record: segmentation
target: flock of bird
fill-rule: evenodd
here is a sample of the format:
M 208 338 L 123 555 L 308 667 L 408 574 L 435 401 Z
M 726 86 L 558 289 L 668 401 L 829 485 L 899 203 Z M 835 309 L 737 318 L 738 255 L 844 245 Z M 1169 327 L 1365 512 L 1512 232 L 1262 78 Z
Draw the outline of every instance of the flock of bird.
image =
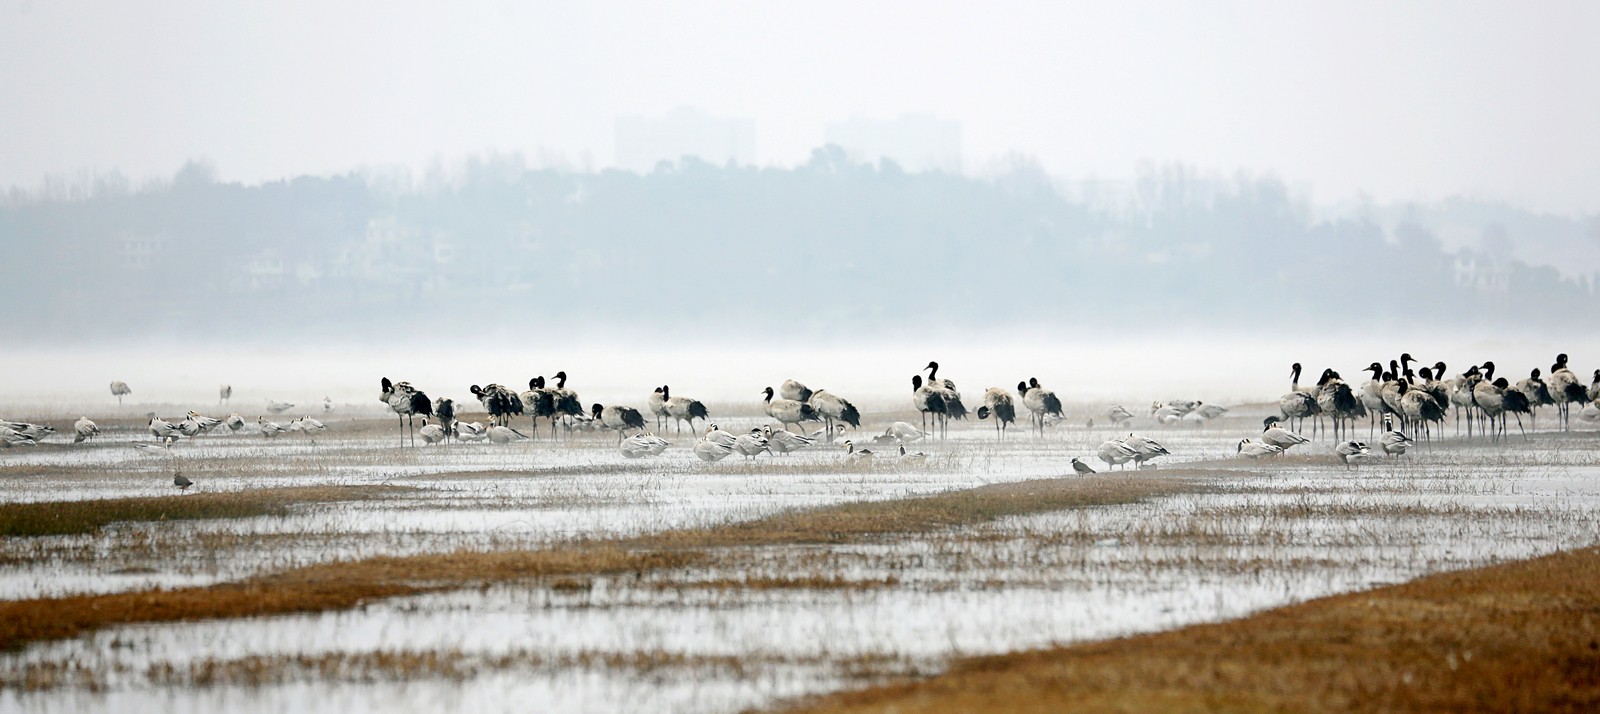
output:
M 1371 378 L 1351 385 L 1331 368 L 1323 370 L 1315 384 L 1301 386 L 1302 364 L 1292 364 L 1290 390 L 1278 399 L 1279 414 L 1265 418 L 1260 434 L 1237 441 L 1234 454 L 1245 459 L 1276 456 L 1311 442 L 1324 430 L 1334 438 L 1333 454 L 1348 468 L 1373 455 L 1402 456 L 1417 443 L 1408 432 L 1420 432 L 1426 443 L 1453 412 L 1458 434 L 1464 417 L 1468 436 L 1478 433 L 1497 440 L 1507 436 L 1507 418 L 1533 417 L 1541 406 L 1555 406 L 1561 427 L 1568 430 L 1574 403 L 1580 419 L 1600 422 L 1600 369 L 1586 386 L 1569 367 L 1567 354 L 1558 355 L 1547 376 L 1537 367 L 1515 384 L 1496 374 L 1497 366 L 1490 360 L 1451 377 L 1444 362 L 1424 366 L 1407 352 L 1384 367 L 1379 361 L 1367 366 Z M 669 385 L 654 388 L 645 405 L 658 430 L 705 424 L 691 450 L 699 459 L 715 462 L 735 454 L 751 460 L 762 454 L 781 455 L 821 445 L 842 447 L 846 463 L 867 464 L 877 457 L 871 446 L 895 448 L 898 460 L 925 461 L 927 454 L 906 451 L 906 446 L 929 436 L 948 438 L 949 423 L 969 416 L 961 392 L 953 381 L 939 377 L 939 363 L 931 362 L 911 378 L 911 403 L 922 418 L 921 428 L 899 420 L 873 437 L 850 436 L 849 429 L 861 429 L 862 413 L 845 397 L 792 380 L 761 390 L 764 413 L 775 422 L 736 435 L 710 422 L 710 412 L 702 401 L 673 394 Z M 594 404 L 586 410 L 564 371 L 555 373 L 553 387 L 539 375 L 521 392 L 496 384 L 469 387 L 488 415 L 488 425 L 458 420 L 453 399 L 432 399 L 408 383 L 382 378 L 380 399 L 400 418 L 402 445 L 421 436 L 426 445 L 452 441 L 506 444 L 535 439 L 544 420 L 552 436 L 615 430 L 619 452 L 630 459 L 661 455 L 670 444 L 646 428 L 646 414 L 630 406 Z M 1039 433 L 1065 419 L 1061 398 L 1032 378 L 1018 382 L 1015 392 L 995 386 L 984 390 L 976 418 L 992 421 L 997 438 L 1004 439 L 1018 416 L 1018 402 L 1030 415 L 1030 430 Z M 199 437 L 219 427 L 238 433 L 247 423 L 237 412 L 219 420 L 190 410 L 183 419 L 170 421 L 151 415 L 147 428 L 156 441 L 135 442 L 138 449 L 159 454 L 178 439 Z M 1109 468 L 1141 468 L 1170 451 L 1155 439 L 1132 433 L 1103 441 L 1094 455 Z M 1228 408 L 1192 400 L 1153 403 L 1148 414 L 1157 425 L 1201 424 L 1227 414 Z M 0 420 L 0 448 L 38 443 L 56 432 L 50 426 Z M 283 425 L 262 416 L 255 421 L 259 433 L 268 438 L 293 432 L 314 438 L 327 430 L 322 422 L 304 415 Z M 1118 404 L 1094 416 L 1118 427 L 1128 427 L 1135 416 Z M 85 416 L 73 425 L 74 444 L 96 438 L 101 430 Z M 1358 420 L 1369 420 L 1369 443 L 1349 438 Z M 1075 457 L 1070 463 L 1077 473 L 1094 473 L 1094 468 Z M 112 393 L 119 398 L 132 392 L 124 382 L 112 382 Z M 295 405 L 271 401 L 267 409 L 279 414 Z M 527 433 L 512 425 L 521 416 L 529 419 Z M 231 386 L 221 386 L 220 403 L 231 397 Z M 1312 437 L 1299 433 L 1310 420 Z M 806 423 L 821 424 L 820 430 L 805 431 Z

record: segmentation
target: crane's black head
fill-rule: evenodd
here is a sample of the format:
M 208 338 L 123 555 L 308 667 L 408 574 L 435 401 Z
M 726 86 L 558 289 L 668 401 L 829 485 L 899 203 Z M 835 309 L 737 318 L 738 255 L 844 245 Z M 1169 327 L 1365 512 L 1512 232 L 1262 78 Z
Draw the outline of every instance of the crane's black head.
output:
M 661 387 L 657 387 L 653 389 L 653 394 L 662 394 L 663 392 L 662 388 Z
M 1039 382 L 1036 377 L 1030 377 L 1028 382 L 1030 389 L 1035 389 L 1040 387 Z
M 393 391 L 393 385 L 390 379 L 384 376 L 381 380 L 382 391 L 387 392 Z
M 927 366 L 922 369 L 926 370 L 935 371 L 940 367 L 936 361 L 930 361 Z
M 564 388 L 564 384 L 567 379 L 567 374 L 563 371 L 558 371 L 554 376 L 558 383 L 558 388 Z
M 538 377 L 530 378 L 528 384 L 528 388 L 531 390 L 537 389 Z
M 1364 370 L 1373 372 L 1373 378 L 1376 379 L 1380 378 L 1383 369 L 1380 363 L 1376 362 L 1373 362 Z
M 914 375 L 912 378 L 912 384 L 914 391 L 918 390 L 922 387 L 923 383 L 922 377 L 919 375 Z
M 1530 378 L 1536 380 L 1540 378 L 1541 374 L 1541 370 L 1538 368 L 1533 368 L 1530 373 Z
M 1556 363 L 1565 366 L 1568 362 L 1568 355 L 1565 353 L 1559 353 L 1556 358 Z
M 1433 365 L 1433 370 L 1436 377 L 1443 379 L 1446 374 L 1446 364 L 1440 360 Z
M 1595 382 L 1600 382 L 1600 369 L 1596 369 L 1593 374 L 1593 378 Z
M 1412 357 L 1409 353 L 1403 353 L 1400 358 L 1401 364 L 1417 361 L 1416 359 Z
M 591 413 L 594 418 L 599 419 L 601 416 L 604 408 L 602 404 L 596 403 L 591 406 Z
M 1482 366 L 1483 370 L 1486 374 L 1486 378 L 1492 378 L 1496 367 L 1493 361 L 1485 361 Z
M 1291 367 L 1291 375 L 1297 378 L 1300 374 L 1302 370 L 1302 366 L 1299 362 L 1294 362 Z
M 1508 388 L 1509 384 L 1508 380 L 1503 377 L 1495 379 L 1492 384 L 1497 388 L 1503 390 Z
M 1334 378 L 1334 371 L 1330 368 L 1326 368 L 1319 377 L 1318 384 L 1320 386 L 1326 384 Z
M 1392 372 L 1384 371 L 1381 376 L 1381 381 L 1388 382 L 1394 380 L 1394 376 Z
M 662 385 L 661 390 L 662 395 L 664 399 L 670 398 L 670 391 L 668 385 Z
M 478 385 L 473 384 L 469 389 L 470 393 L 471 393 L 475 396 L 481 396 L 483 389 Z
M 765 388 L 763 393 L 766 401 L 770 402 L 774 396 L 774 392 L 773 388 L 769 386 Z
M 1432 369 L 1428 367 L 1422 367 L 1419 371 L 1421 378 L 1426 381 L 1432 381 L 1434 377 Z
M 990 412 L 987 406 L 980 406 L 977 410 L 978 419 L 982 420 L 987 418 Z
M 1018 381 L 1017 390 L 1019 394 L 1025 396 L 1026 393 L 1030 388 L 1027 382 Z

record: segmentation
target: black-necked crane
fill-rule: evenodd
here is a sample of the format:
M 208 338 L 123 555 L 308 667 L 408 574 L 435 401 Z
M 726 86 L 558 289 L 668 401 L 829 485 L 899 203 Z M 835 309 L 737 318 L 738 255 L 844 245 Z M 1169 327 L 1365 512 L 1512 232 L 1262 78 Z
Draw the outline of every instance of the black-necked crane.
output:
M 1343 438 L 1345 425 L 1353 426 L 1355 420 L 1362 416 L 1366 416 L 1366 410 L 1347 383 L 1345 383 L 1337 372 L 1330 368 L 1324 370 L 1318 381 L 1315 396 L 1319 410 L 1330 417 L 1333 426 L 1334 440 Z
M 434 400 L 433 405 L 433 414 L 438 420 L 437 427 L 441 429 L 446 440 L 455 430 L 456 418 L 453 399 L 441 397 Z
M 386 403 L 397 415 L 401 423 L 402 446 L 405 444 L 405 436 L 410 430 L 411 436 L 411 444 L 415 446 L 415 441 L 413 421 L 416 415 L 432 416 L 432 404 L 426 394 L 414 388 L 406 382 L 393 383 L 388 377 L 382 377 L 381 382 L 382 391 L 379 400 Z
M 86 440 L 92 439 L 100 434 L 100 430 L 96 424 L 85 416 L 81 416 L 74 424 L 74 443 L 80 443 Z
M 1487 423 L 1486 429 L 1490 430 L 1491 439 L 1499 439 L 1503 432 L 1505 404 L 1504 399 L 1504 390 L 1498 386 L 1494 377 L 1495 364 L 1491 361 L 1485 361 L 1482 366 L 1484 372 L 1482 378 L 1475 383 L 1473 389 L 1474 404 L 1483 415 Z
M 558 371 L 554 376 L 557 382 L 556 387 L 550 388 L 554 401 L 555 413 L 557 417 L 571 417 L 577 419 L 588 418 L 576 392 L 566 387 L 567 375 L 564 371 Z M 539 386 L 545 386 L 542 378 Z
M 846 399 L 822 389 L 812 393 L 808 402 L 825 421 L 825 425 L 830 429 L 835 422 L 846 424 L 859 430 L 861 417 L 856 407 Z
M 1526 395 L 1519 391 L 1511 388 L 1507 380 L 1502 377 L 1495 380 L 1494 385 L 1502 393 L 1504 410 L 1501 417 L 1503 432 L 1505 428 L 1505 414 L 1512 414 L 1519 423 L 1519 431 L 1524 437 L 1525 441 L 1529 440 L 1519 415 L 1526 413 L 1531 414 L 1531 405 Z
M 1528 400 L 1531 410 L 1529 427 L 1536 429 L 1536 410 L 1543 406 L 1552 406 L 1556 403 L 1549 390 L 1548 385 L 1541 377 L 1541 370 L 1533 367 L 1528 378 L 1519 381 L 1515 386 L 1516 390 L 1522 393 Z
M 127 383 L 123 381 L 117 380 L 110 383 L 110 391 L 118 400 L 119 407 L 122 405 L 122 398 L 126 395 L 131 394 L 131 389 Z
M 1549 382 L 1551 396 L 1556 402 L 1562 424 L 1563 430 L 1569 429 L 1570 403 L 1576 402 L 1581 404 L 1590 400 L 1584 387 L 1579 381 L 1568 365 L 1568 354 L 1560 353 L 1552 366 Z M 1596 371 L 1597 377 L 1600 377 L 1600 371 Z
M 778 396 L 782 398 L 800 402 L 809 402 L 812 398 L 814 392 L 804 384 L 794 379 L 786 379 L 780 386 L 777 392 Z
M 998 387 L 991 387 L 984 392 L 984 404 L 977 411 L 977 415 L 980 420 L 985 419 L 992 415 L 995 419 L 995 425 L 997 437 L 1003 439 L 1007 428 L 1014 422 L 1016 413 L 1014 401 L 1009 391 Z M 1026 385 L 1019 383 L 1019 389 Z
M 1442 426 L 1444 411 L 1433 394 L 1422 387 L 1414 387 L 1408 382 L 1403 380 L 1398 384 L 1401 391 L 1400 402 L 1401 414 L 1414 431 L 1420 426 L 1425 440 L 1431 441 L 1431 425 L 1437 423 Z
M 766 387 L 763 392 L 765 403 L 765 411 L 768 416 L 776 420 L 786 428 L 792 423 L 798 430 L 803 422 L 814 422 L 823 420 L 816 409 L 810 404 L 796 400 L 779 397 L 775 397 L 775 393 L 772 387 Z
M 1018 391 L 1024 406 L 1029 410 L 1032 423 L 1039 436 L 1043 436 L 1045 417 L 1050 416 L 1060 417 L 1064 416 L 1062 404 L 1054 391 L 1043 388 L 1036 378 L 1031 378 L 1026 382 L 1019 382 Z
M 687 422 L 691 430 L 695 428 L 694 419 L 709 420 L 709 411 L 702 401 L 690 398 L 678 396 L 672 396 L 668 385 L 662 385 L 662 395 L 665 399 L 664 407 L 668 415 L 677 426 L 681 434 L 682 422 Z
M 537 376 L 530 379 L 528 383 L 529 388 L 520 395 L 525 413 L 530 416 L 530 437 L 537 438 L 537 424 L 540 417 L 549 420 L 552 440 L 555 436 L 555 425 L 557 414 L 555 393 L 545 387 L 545 380 L 543 376 Z
M 522 400 L 516 392 L 502 385 L 492 383 L 484 387 L 474 384 L 469 387 L 469 392 L 480 401 L 490 418 L 491 423 L 501 426 L 507 426 L 513 416 L 521 415 L 524 411 Z
M 959 390 L 953 381 L 936 377 L 940 365 L 935 361 L 930 361 L 924 369 L 929 370 L 928 387 L 940 395 L 944 407 L 940 417 L 939 424 L 941 428 L 941 438 L 947 438 L 948 422 L 953 419 L 958 420 L 964 419 L 967 414 Z
M 1369 438 L 1376 433 L 1376 422 L 1379 415 L 1388 414 L 1387 406 L 1382 397 L 1383 380 L 1382 382 L 1383 366 L 1377 362 L 1372 362 L 1366 370 L 1372 372 L 1370 379 L 1363 383 L 1357 395 L 1362 405 L 1369 417 Z
M 227 402 L 231 397 L 233 389 L 230 384 L 223 384 L 219 386 L 219 405 Z
M 617 431 L 619 444 L 628 429 L 644 430 L 646 424 L 644 418 L 640 412 L 632 407 L 622 406 L 604 406 L 596 402 L 591 408 L 591 417 L 604 428 Z
M 669 417 L 666 408 L 666 401 L 665 386 L 661 386 L 654 389 L 647 399 L 647 407 L 654 419 L 657 430 L 664 431 L 665 420 Z
M 1284 419 L 1303 423 L 1304 419 L 1316 416 L 1320 411 L 1320 407 L 1310 389 L 1301 388 L 1298 382 L 1302 372 L 1302 365 L 1297 362 L 1291 365 L 1291 391 L 1281 396 L 1279 402 L 1280 409 Z
M 922 431 L 928 434 L 928 420 L 931 415 L 936 428 L 947 409 L 943 398 L 939 391 L 924 383 L 920 374 L 912 376 L 913 396 L 913 404 L 922 416 Z
M 1467 418 L 1468 436 L 1472 433 L 1475 404 L 1473 397 L 1473 390 L 1479 377 L 1479 369 L 1477 365 L 1472 365 L 1463 373 L 1450 380 L 1449 399 L 1455 413 L 1456 431 L 1456 436 L 1460 437 L 1461 427 L 1461 420 L 1464 413 Z

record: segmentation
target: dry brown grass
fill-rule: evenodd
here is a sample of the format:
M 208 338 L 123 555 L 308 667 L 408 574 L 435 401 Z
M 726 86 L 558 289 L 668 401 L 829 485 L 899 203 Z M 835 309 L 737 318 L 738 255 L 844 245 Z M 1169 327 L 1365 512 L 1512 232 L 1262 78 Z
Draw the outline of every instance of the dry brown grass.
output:
M 1492 712 L 1600 710 L 1600 549 L 1589 549 L 1470 571 L 1443 574 L 1373 591 L 1334 596 L 1265 612 L 1242 620 L 1078 646 L 965 660 L 941 676 L 812 699 L 797 710 L 824 712 L 1294 711 L 1299 712 L 1384 711 Z
M 1192 488 L 1170 470 L 1160 479 L 1118 476 L 1054 479 L 994 485 L 930 496 L 869 503 L 854 503 L 790 512 L 741 524 L 674 531 L 611 542 L 581 542 L 550 549 L 430 554 L 402 557 L 381 557 L 303 567 L 240 582 L 200 587 L 0 602 L 0 650 L 15 649 L 30 641 L 65 638 L 110 625 L 241 617 L 347 609 L 369 600 L 480 584 L 543 577 L 579 580 L 575 577 L 686 567 L 709 560 L 712 549 L 781 544 L 849 542 L 979 523 L 1004 516 L 1137 501 L 1148 496 Z
M 292 505 L 367 499 L 405 490 L 397 487 L 379 486 L 313 486 L 264 489 L 233 492 L 211 492 L 152 497 L 0 504 L 0 536 L 40 536 L 91 533 L 108 524 L 118 522 L 234 518 L 287 514 Z

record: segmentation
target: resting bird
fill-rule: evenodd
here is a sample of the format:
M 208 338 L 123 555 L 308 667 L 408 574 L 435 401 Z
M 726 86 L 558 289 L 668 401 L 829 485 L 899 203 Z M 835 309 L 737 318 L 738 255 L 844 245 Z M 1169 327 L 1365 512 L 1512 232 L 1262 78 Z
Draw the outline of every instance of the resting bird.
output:
M 926 437 L 926 433 L 913 426 L 905 422 L 894 422 L 885 430 L 885 435 L 892 437 L 901 443 L 910 443 L 922 439 Z
M 1121 441 L 1133 448 L 1136 453 L 1134 460 L 1136 467 L 1143 468 L 1145 462 L 1163 455 L 1171 454 L 1163 445 L 1150 438 L 1131 433 Z
M 858 465 L 867 465 L 871 463 L 874 457 L 874 453 L 870 450 L 866 449 L 856 450 L 852 441 L 846 440 L 844 447 L 846 450 L 846 455 L 845 460 L 847 464 Z
M 244 427 L 246 422 L 243 417 L 236 413 L 232 413 L 223 421 L 231 432 L 238 432 Z
M 526 441 L 529 437 L 514 429 L 509 427 L 497 425 L 490 425 L 487 430 L 488 439 L 493 443 L 503 445 L 515 442 Z
M 287 431 L 286 428 L 279 424 L 265 419 L 264 416 L 258 416 L 258 424 L 260 431 L 265 438 L 272 438 Z
M 763 435 L 767 438 L 769 450 L 775 454 L 785 454 L 812 446 L 816 442 L 812 438 L 804 436 L 782 429 L 775 430 L 769 425 L 762 427 Z
M 188 488 L 193 485 L 192 481 L 180 473 L 176 472 L 174 474 L 173 484 L 181 491 L 184 491 Z
M 424 440 L 425 444 L 435 444 L 440 443 L 446 440 L 448 432 L 444 427 L 438 424 L 429 423 L 429 419 L 424 417 L 422 425 L 417 432 Z
M 739 435 L 735 438 L 734 450 L 752 460 L 761 453 L 769 451 L 769 443 L 760 429 L 752 429 L 751 432 Z
M 1260 441 L 1285 451 L 1297 445 L 1309 443 L 1310 440 L 1296 433 L 1277 425 L 1280 420 L 1274 416 L 1269 416 L 1264 421 L 1264 426 Z
M 704 461 L 711 462 L 717 462 L 733 453 L 732 445 L 711 441 L 708 436 L 696 442 L 693 451 L 697 457 Z
M 453 430 L 456 438 L 464 442 L 472 443 L 482 441 L 488 438 L 487 430 L 479 423 L 475 422 L 463 422 L 457 421 Z
M 1352 468 L 1352 461 L 1358 461 L 1371 455 L 1367 446 L 1363 442 L 1347 441 L 1339 444 L 1335 449 L 1335 455 L 1348 469 Z
M 666 441 L 648 432 L 642 432 L 624 439 L 619 446 L 619 453 L 628 458 L 635 459 L 650 456 L 658 455 L 664 451 L 668 445 Z
M 84 416 L 75 422 L 74 427 L 74 431 L 75 435 L 73 443 L 80 443 L 88 439 L 91 439 L 100 434 L 100 430 L 95 423 Z
M 1385 413 L 1383 420 L 1384 433 L 1380 435 L 1379 440 L 1380 447 L 1385 454 L 1393 456 L 1404 455 L 1410 446 L 1414 444 L 1413 439 L 1404 433 L 1393 429 L 1393 419 L 1391 415 Z
M 904 445 L 898 446 L 899 461 L 903 463 L 912 464 L 922 463 L 926 461 L 927 455 L 923 452 L 912 452 L 908 453 Z
M 1269 456 L 1281 454 L 1283 450 L 1279 447 L 1245 438 L 1241 440 L 1236 447 L 1236 454 L 1245 458 L 1258 459 L 1264 456 Z

